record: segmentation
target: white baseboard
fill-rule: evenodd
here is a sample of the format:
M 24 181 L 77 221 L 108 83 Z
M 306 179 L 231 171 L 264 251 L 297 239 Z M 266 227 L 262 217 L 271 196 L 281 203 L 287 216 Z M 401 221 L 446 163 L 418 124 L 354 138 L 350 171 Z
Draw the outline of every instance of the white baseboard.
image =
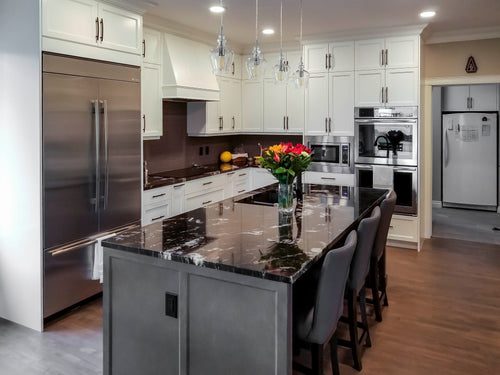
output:
M 432 203 L 432 207 L 435 208 L 441 208 L 442 206 L 442 201 L 434 201 L 433 199 Z
M 387 242 L 387 246 L 403 248 L 407 249 L 418 250 L 417 245 L 418 247 L 417 243 L 413 242 L 402 241 L 396 240 L 388 240 Z

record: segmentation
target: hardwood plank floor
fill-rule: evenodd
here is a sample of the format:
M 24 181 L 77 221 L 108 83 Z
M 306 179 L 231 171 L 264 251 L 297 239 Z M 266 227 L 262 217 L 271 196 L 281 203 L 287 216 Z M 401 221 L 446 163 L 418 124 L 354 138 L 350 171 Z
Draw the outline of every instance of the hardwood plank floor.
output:
M 389 248 L 387 263 L 389 278 L 389 307 L 383 310 L 383 322 L 376 324 L 371 309 L 369 318 L 373 347 L 364 350 L 362 374 L 407 375 L 453 375 L 498 374 L 500 366 L 500 246 L 455 240 L 436 238 L 425 241 L 421 254 L 407 249 Z M 42 334 L 0 319 L 0 374 L 17 375 L 102 374 L 102 301 L 97 299 L 48 325 L 46 331 Z M 350 366 L 351 361 L 350 352 L 340 347 L 339 352 L 341 375 L 360 374 Z M 327 350 L 325 356 L 326 374 L 331 373 Z M 309 354 L 305 352 L 300 356 L 306 360 Z

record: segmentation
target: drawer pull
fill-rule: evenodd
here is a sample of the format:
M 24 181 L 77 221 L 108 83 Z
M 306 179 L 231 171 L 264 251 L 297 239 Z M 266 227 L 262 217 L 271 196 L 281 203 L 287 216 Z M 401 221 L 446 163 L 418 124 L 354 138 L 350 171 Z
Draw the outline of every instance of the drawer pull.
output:
M 212 202 L 212 200 L 208 200 L 210 201 L 202 202 L 202 205 L 208 204 Z
M 165 194 L 167 193 L 161 193 L 163 194 L 153 195 L 152 198 L 157 198 L 163 196 L 167 195 Z
M 332 177 L 321 177 L 321 179 L 328 180 L 336 180 L 336 178 Z
M 389 225 L 389 228 L 394 228 L 394 226 L 393 225 Z
M 203 186 L 208 185 L 213 183 L 213 181 L 209 181 L 211 182 L 207 182 L 203 183 Z
M 183 184 L 175 185 L 174 184 L 174 189 L 180 188 L 181 187 L 185 185 L 184 182 Z
M 236 173 L 234 172 L 231 172 L 227 173 L 227 175 L 232 175 Z
M 161 216 L 153 218 L 152 217 L 152 221 L 154 221 L 165 217 L 165 215 L 161 215 Z
M 238 176 L 240 177 L 248 175 L 245 173 L 240 174 Z
M 246 191 L 246 189 L 244 189 L 237 192 L 239 194 Z

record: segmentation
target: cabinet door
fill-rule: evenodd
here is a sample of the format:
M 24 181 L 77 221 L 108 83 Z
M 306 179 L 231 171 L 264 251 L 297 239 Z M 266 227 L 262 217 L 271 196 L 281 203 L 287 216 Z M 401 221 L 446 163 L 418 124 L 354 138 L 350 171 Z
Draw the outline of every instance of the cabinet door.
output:
M 143 28 L 143 40 L 144 38 L 143 47 L 143 61 L 148 63 L 157 64 L 161 64 L 161 32 L 151 29 Z
M 264 79 L 264 94 L 263 98 L 264 114 L 264 132 L 284 132 L 286 129 L 285 119 L 286 113 L 286 87 L 287 86 L 275 83 L 274 79 Z
M 242 129 L 246 132 L 263 132 L 263 82 L 259 80 L 254 81 L 252 80 L 244 80 L 242 83 Z
M 96 38 L 98 34 L 98 26 L 96 22 L 98 11 L 96 2 L 92 0 L 43 0 L 42 7 L 42 35 L 48 37 L 56 38 L 91 45 L 95 45 L 97 41 Z
M 280 53 L 265 53 L 264 57 L 266 61 L 264 64 L 262 71 L 264 75 L 263 74 L 263 78 L 273 78 L 274 80 L 274 66 L 278 64 L 280 55 L 278 54 Z
M 286 56 L 286 60 L 288 64 L 290 77 L 298 70 L 299 62 L 300 64 L 301 53 L 300 51 L 296 51 L 294 52 L 287 52 Z
M 241 79 L 242 77 L 242 59 L 241 55 L 235 55 L 234 58 L 233 65 L 231 73 L 231 76 L 234 78 Z
M 233 79 L 231 85 L 232 109 L 232 116 L 233 116 L 231 124 L 232 128 L 232 131 L 237 131 L 237 132 L 241 131 L 242 127 L 242 90 L 241 81 L 238 79 Z
M 174 216 L 178 215 L 184 212 L 185 212 L 185 184 L 183 183 L 174 185 L 173 184 L 172 191 L 171 215 Z
M 305 107 L 305 134 L 310 135 L 324 135 L 328 133 L 327 125 L 328 127 L 329 99 L 328 87 L 329 83 L 328 78 L 328 73 L 323 73 L 321 74 L 311 74 L 308 87 L 306 90 Z
M 442 95 L 443 99 L 443 111 L 467 111 L 468 109 L 469 85 L 453 85 L 443 87 L 443 91 Z
M 387 55 L 386 68 L 394 68 L 419 67 L 419 35 L 416 36 L 394 37 L 386 38 L 385 43 L 385 47 L 387 50 Z
M 327 43 L 322 44 L 305 45 L 304 49 L 305 61 L 306 69 L 311 73 L 315 73 L 326 72 L 328 69 L 328 59 L 329 47 Z
M 331 72 L 354 71 L 354 41 L 349 41 L 345 42 L 334 43 L 330 45 L 331 61 Z
M 354 136 L 354 72 L 346 72 L 344 73 L 330 73 L 330 103 L 332 122 L 332 134 L 336 136 Z
M 233 79 L 225 79 L 219 78 L 220 92 L 220 111 L 222 130 L 225 132 L 235 132 L 241 128 L 241 84 L 239 80 Z
M 160 82 L 160 67 L 157 65 L 144 64 L 141 73 L 142 104 L 143 116 L 143 137 L 159 137 L 163 135 L 163 129 L 162 100 Z
M 130 53 L 139 55 L 142 54 L 142 16 L 116 7 L 101 3 L 98 8 L 100 17 L 102 21 L 102 26 L 100 31 L 102 38 L 100 45 L 106 48 Z
M 379 70 L 361 71 L 355 71 L 355 106 L 378 106 L 383 105 L 382 100 L 382 89 L 385 85 L 384 75 L 386 70 L 380 69 Z
M 287 132 L 304 132 L 305 114 L 305 88 L 297 88 L 294 84 L 289 84 L 287 88 L 287 123 Z
M 419 79 L 419 75 L 418 68 L 410 68 L 406 69 L 386 69 L 386 84 L 387 88 L 386 95 L 386 104 L 392 106 L 411 106 L 418 105 L 419 101 L 418 93 Z
M 473 111 L 494 111 L 498 110 L 498 101 L 497 97 L 498 93 L 497 89 L 498 85 L 494 84 L 487 84 L 485 85 L 471 85 L 470 88 L 471 108 L 469 108 Z
M 359 70 L 378 69 L 382 67 L 382 51 L 385 47 L 385 43 L 384 39 L 371 39 L 369 40 L 363 40 L 355 42 L 355 69 Z

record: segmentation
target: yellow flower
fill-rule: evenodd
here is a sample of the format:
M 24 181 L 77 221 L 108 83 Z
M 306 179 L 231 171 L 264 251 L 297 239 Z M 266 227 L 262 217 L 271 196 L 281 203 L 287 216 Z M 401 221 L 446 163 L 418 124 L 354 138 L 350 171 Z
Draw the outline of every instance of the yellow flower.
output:
M 278 154 L 282 153 L 283 149 L 282 145 L 276 145 L 269 147 L 269 150 L 267 152 L 268 155 L 270 155 L 270 151 L 272 151 L 276 154 Z

